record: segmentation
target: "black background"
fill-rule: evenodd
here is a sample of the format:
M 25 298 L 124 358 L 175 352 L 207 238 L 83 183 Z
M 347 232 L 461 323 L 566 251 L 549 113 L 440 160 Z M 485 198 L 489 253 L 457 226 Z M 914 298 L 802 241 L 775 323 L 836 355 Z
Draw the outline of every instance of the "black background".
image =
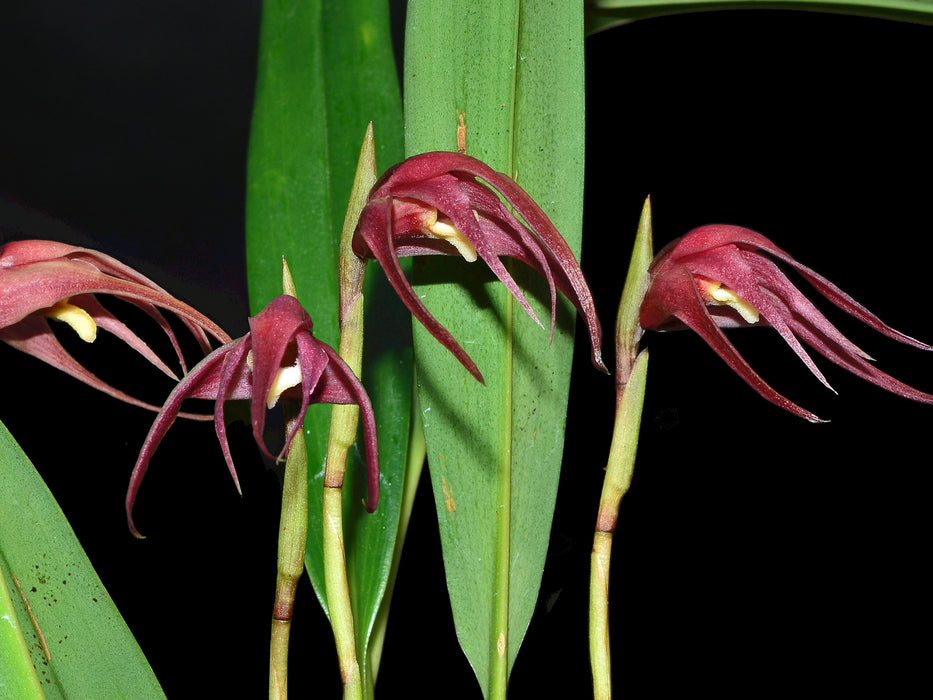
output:
M 928 427 L 933 408 L 899 399 L 821 363 L 839 396 L 823 390 L 774 333 L 747 331 L 732 336 L 754 366 L 781 392 L 832 422 L 813 426 L 758 399 L 701 341 L 687 334 L 652 335 L 648 395 L 634 483 L 624 502 L 614 549 L 611 608 L 616 684 L 642 695 L 699 689 L 740 696 L 773 688 L 835 691 L 874 688 L 890 693 L 924 683 L 922 639 L 930 623 L 928 556 Z M 584 266 L 605 328 L 611 329 L 642 200 L 652 195 L 656 248 L 702 223 L 734 223 L 757 229 L 906 332 L 933 341 L 929 305 L 929 184 L 928 27 L 866 18 L 762 10 L 675 16 L 634 22 L 587 39 L 588 129 Z M 0 23 L 0 240 L 52 237 L 114 253 L 214 318 L 234 336 L 246 331 L 243 231 L 244 178 L 259 16 L 259 2 L 81 2 L 42 0 L 3 7 Z M 135 511 L 148 540 L 135 542 L 126 531 L 122 507 L 125 483 L 152 416 L 115 402 L 4 345 L 1 417 L 46 479 L 170 697 L 265 694 L 279 489 L 242 425 L 233 425 L 232 440 L 244 493 L 241 499 L 230 483 L 210 427 L 178 423 L 159 451 Z M 589 694 L 586 607 L 590 542 L 612 423 L 613 382 L 590 368 L 582 342 L 574 366 L 564 470 L 540 600 L 511 679 L 514 698 L 569 685 L 571 697 Z M 477 697 L 476 684 L 456 642 L 446 596 L 435 518 L 426 482 L 415 511 L 396 592 L 379 683 L 380 692 L 417 697 Z M 306 580 L 297 601 L 290 682 L 293 693 L 337 697 L 339 680 L 329 629 Z M 839 325 L 895 376 L 933 392 L 933 356 L 888 341 L 844 318 Z M 122 387 L 163 397 L 172 385 L 150 386 L 151 370 L 103 336 L 85 360 Z

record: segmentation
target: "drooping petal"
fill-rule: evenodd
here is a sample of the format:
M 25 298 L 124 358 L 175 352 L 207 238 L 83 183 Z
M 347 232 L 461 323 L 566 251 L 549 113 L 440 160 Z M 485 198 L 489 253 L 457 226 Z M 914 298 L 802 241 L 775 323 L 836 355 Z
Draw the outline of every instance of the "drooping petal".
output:
M 859 377 L 885 390 L 905 398 L 927 404 L 933 404 L 933 395 L 916 389 L 882 371 L 865 359 L 840 348 L 837 344 L 818 333 L 813 331 L 806 322 L 800 322 L 795 327 L 795 332 L 808 344 L 829 360 Z
M 693 251 L 709 248 L 728 243 L 766 252 L 794 268 L 827 299 L 839 308 L 888 337 L 908 345 L 922 349 L 933 350 L 933 346 L 915 339 L 887 325 L 865 307 L 830 281 L 798 261 L 763 235 L 743 227 L 731 225 L 708 225 L 695 230 L 680 239 L 673 254 L 678 257 Z
M 361 229 L 366 216 L 366 230 L 370 232 L 366 239 L 370 252 L 380 264 L 389 282 L 401 300 L 409 310 L 442 345 L 447 348 L 478 381 L 484 383 L 483 376 L 473 360 L 453 336 L 430 312 L 412 287 L 398 261 L 394 245 L 393 224 L 391 213 L 392 202 L 390 198 L 380 201 L 372 202 L 365 208 L 361 220 Z M 354 242 L 356 253 L 361 254 Z
M 642 327 L 660 329 L 671 326 L 670 319 L 675 318 L 701 335 L 743 378 L 766 398 L 796 414 L 811 420 L 816 417 L 790 403 L 759 381 L 721 332 L 721 328 L 749 323 L 709 303 L 718 303 L 717 299 L 704 297 L 697 289 L 712 289 L 710 280 L 728 289 L 759 313 L 763 322 L 776 329 L 807 367 L 828 387 L 826 380 L 802 345 L 801 341 L 831 361 L 858 376 L 898 395 L 925 403 L 933 403 L 933 395 L 917 390 L 879 370 L 871 362 L 871 357 L 841 333 L 789 279 L 774 260 L 791 266 L 833 304 L 886 336 L 912 346 L 929 350 L 933 348 L 888 326 L 838 287 L 799 262 L 759 233 L 736 226 L 712 225 L 698 228 L 665 247 L 656 257 L 649 271 L 651 282 L 641 312 Z M 685 282 L 688 278 L 694 282 L 692 288 Z
M 0 246 L 0 340 L 55 366 L 115 398 L 152 410 L 158 409 L 133 398 L 103 382 L 81 366 L 61 346 L 42 316 L 56 316 L 63 304 L 84 314 L 88 321 L 113 333 L 158 368 L 174 379 L 175 375 L 135 333 L 97 302 L 94 294 L 110 294 L 138 307 L 155 320 L 167 335 L 184 371 L 185 363 L 175 334 L 157 308 L 169 309 L 191 329 L 202 348 L 208 353 L 210 349 L 205 330 L 222 342 L 229 342 L 229 336 L 209 318 L 169 294 L 126 266 L 106 256 L 64 244 L 46 241 L 20 241 Z M 77 257 L 53 257 L 60 254 Z
M 312 327 L 310 317 L 295 297 L 280 295 L 272 300 L 264 309 L 250 319 L 253 355 L 253 399 L 251 403 L 251 416 L 254 436 L 261 449 L 271 458 L 275 459 L 266 446 L 262 435 L 265 423 L 266 401 L 287 352 L 300 332 L 311 333 Z M 310 378 L 317 374 L 310 355 L 307 351 L 304 362 L 299 364 L 303 377 L 306 371 Z
M 135 406 L 157 412 L 159 407 L 135 398 L 123 392 L 104 381 L 88 370 L 73 357 L 60 343 L 43 317 L 35 316 L 26 318 L 11 327 L 0 328 L 0 340 L 14 348 L 53 366 L 80 381 L 114 398 Z
M 214 416 L 215 432 L 229 471 L 239 492 L 242 493 L 230 450 L 227 435 L 224 409 L 227 401 L 233 398 L 235 389 L 238 385 L 238 378 L 242 377 L 247 355 L 251 349 L 251 334 L 247 333 L 240 342 L 230 345 L 224 353 L 219 369 L 219 376 L 216 375 L 215 364 L 205 371 L 197 386 L 190 387 L 189 397 L 193 398 L 198 393 L 198 386 L 212 391 L 210 398 L 215 399 Z M 256 440 L 263 448 L 264 442 Z
M 380 478 L 379 457 L 375 418 L 369 397 L 357 376 L 335 350 L 322 343 L 321 347 L 330 359 L 325 375 L 318 384 L 320 390 L 314 393 L 314 402 L 342 404 L 359 404 L 363 425 L 368 481 L 368 498 L 365 505 L 368 512 L 373 513 L 378 506 L 380 487 Z
M 168 376 L 177 381 L 178 377 L 152 349 L 127 326 L 99 303 L 93 295 L 80 295 L 72 298 L 72 302 L 90 314 L 97 326 L 106 330 L 121 340 Z M 177 339 L 163 317 L 156 312 L 160 321 L 160 325 L 167 334 L 175 350 L 183 372 L 187 371 Z
M 224 360 L 230 352 L 242 343 L 241 338 L 219 348 L 199 362 L 175 387 L 159 412 L 143 444 L 132 473 L 125 501 L 126 513 L 130 530 L 135 537 L 143 537 L 136 528 L 132 516 L 133 505 L 152 456 L 164 436 L 179 415 L 180 409 L 184 400 L 190 398 L 216 398 L 219 382 L 219 374 Z M 228 462 L 238 490 L 239 485 L 232 462 Z
M 539 321 L 522 291 L 499 259 L 499 252 L 496 247 L 497 239 L 484 234 L 475 214 L 470 196 L 472 192 L 453 176 L 444 174 L 418 184 L 417 187 L 403 188 L 398 191 L 397 196 L 417 198 L 430 206 L 443 213 L 473 246 L 478 254 L 521 305 L 524 310 L 541 326 Z
M 374 187 L 354 238 L 354 250 L 358 255 L 375 257 L 390 275 L 389 255 L 417 255 L 459 252 L 446 237 L 432 239 L 412 202 L 422 202 L 426 210 L 433 209 L 470 244 L 531 318 L 541 325 L 524 293 L 499 258 L 504 255 L 520 259 L 546 277 L 551 299 L 551 339 L 555 324 L 556 296 L 555 285 L 572 301 L 587 325 L 593 350 L 593 364 L 606 372 L 601 355 L 601 329 L 589 288 L 572 251 L 547 216 L 528 194 L 509 177 L 495 171 L 476 159 L 461 153 L 433 152 L 415 156 L 388 170 Z M 411 290 L 400 271 L 394 271 L 394 284 L 409 308 L 423 322 L 433 319 Z M 448 349 L 460 348 L 435 320 L 428 328 Z M 391 241 L 380 241 L 376 232 L 385 228 L 391 237 Z M 405 202 L 396 211 L 390 201 Z
M 0 249 L 0 269 L 27 266 L 34 263 L 58 259 L 93 268 L 107 276 L 132 282 L 161 294 L 163 298 L 174 299 L 169 293 L 150 279 L 129 266 L 112 257 L 101 252 L 60 242 L 35 239 L 15 241 L 3 245 Z M 225 332 L 204 316 L 195 311 L 193 316 L 181 313 L 176 309 L 151 299 L 152 306 L 160 306 L 174 311 L 195 337 L 205 353 L 210 353 L 210 344 L 205 334 L 205 330 L 222 343 L 230 342 L 230 338 Z M 3 286 L 2 278 L 8 273 L 4 272 L 0 277 L 0 290 Z M 141 302 L 140 307 L 152 314 Z M 0 317 L 0 326 L 5 325 Z
M 693 277 L 684 266 L 674 266 L 662 277 L 656 279 L 650 293 L 668 301 L 666 307 L 670 314 L 674 316 L 699 335 L 727 364 L 734 371 L 765 399 L 811 422 L 822 422 L 819 417 L 794 403 L 776 391 L 758 375 L 742 356 L 711 317 L 704 302 L 699 295 Z
M 301 374 L 301 401 L 300 408 L 292 427 L 286 437 L 285 442 L 276 459 L 281 460 L 287 453 L 298 430 L 302 429 L 304 417 L 312 401 L 312 397 L 328 367 L 329 359 L 325 351 L 328 346 L 314 338 L 310 333 L 298 333 L 295 340 L 297 346 L 298 364 Z
M 784 288 L 779 271 L 754 265 L 760 256 L 744 255 L 742 250 L 733 245 L 722 245 L 706 252 L 681 259 L 684 266 L 694 275 L 698 275 L 721 282 L 736 293 L 758 311 L 768 324 L 778 332 L 788 345 L 821 383 L 832 391 L 831 386 L 794 334 L 788 323 L 792 318 L 786 311 L 787 307 L 773 296 L 766 293 L 762 287 L 767 284 L 771 289 Z

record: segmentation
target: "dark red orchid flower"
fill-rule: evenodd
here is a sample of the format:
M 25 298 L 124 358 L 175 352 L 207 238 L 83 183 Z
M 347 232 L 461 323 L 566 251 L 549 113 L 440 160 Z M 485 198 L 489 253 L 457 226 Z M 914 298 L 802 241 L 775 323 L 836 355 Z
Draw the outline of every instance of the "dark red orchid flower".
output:
M 816 377 L 827 387 L 831 387 L 803 346 L 801 341 L 834 363 L 892 393 L 923 403 L 933 403 L 933 395 L 916 390 L 879 370 L 870 362 L 872 358 L 846 338 L 804 295 L 777 266 L 775 259 L 793 268 L 830 302 L 879 332 L 902 343 L 926 350 L 933 348 L 890 327 L 831 282 L 797 261 L 762 235 L 739 226 L 707 225 L 696 229 L 665 247 L 656 257 L 649 270 L 649 285 L 640 313 L 642 328 L 662 330 L 686 326 L 696 332 L 753 388 L 767 400 L 807 420 L 818 422 L 820 418 L 780 395 L 752 369 L 720 328 L 758 325 L 774 328 Z
M 413 315 L 481 382 L 482 375 L 465 350 L 427 309 L 406 278 L 397 260 L 399 256 L 458 254 L 470 263 L 481 258 L 532 318 L 541 325 L 527 299 L 499 258 L 503 255 L 519 259 L 541 273 L 548 282 L 551 299 L 551 337 L 555 328 L 556 288 L 569 298 L 581 313 L 588 328 L 593 351 L 593 364 L 605 371 L 601 356 L 601 331 L 589 287 L 570 248 L 545 213 L 524 190 L 509 177 L 495 171 L 481 161 L 461 153 L 433 152 L 415 156 L 388 170 L 373 187 L 353 238 L 353 250 L 359 257 L 378 259 L 390 282 Z
M 225 401 L 248 399 L 251 403 L 251 419 L 254 437 L 261 450 L 270 458 L 280 459 L 286 454 L 310 404 L 315 403 L 358 404 L 362 415 L 367 459 L 369 500 L 366 508 L 371 512 L 377 508 L 379 493 L 378 449 L 373 411 L 367 393 L 354 373 L 333 349 L 312 335 L 312 320 L 294 296 L 282 295 L 272 300 L 263 310 L 249 320 L 250 330 L 247 334 L 215 350 L 190 371 L 173 390 L 151 428 L 142 448 L 132 474 L 126 500 L 126 510 L 131 533 L 140 536 L 132 520 L 132 507 L 152 455 L 178 415 L 182 401 L 191 398 L 215 400 L 215 429 L 228 467 L 239 491 L 239 483 L 227 442 L 224 409 Z M 263 439 L 266 411 L 274 407 L 281 396 L 298 402 L 299 408 L 279 455 L 272 455 Z
M 90 372 L 70 355 L 57 339 L 48 323 L 49 318 L 65 322 L 85 341 L 93 342 L 99 327 L 112 333 L 172 378 L 178 379 L 171 369 L 134 333 L 100 304 L 94 294 L 109 294 L 133 304 L 151 316 L 165 332 L 176 351 L 182 370 L 186 369 L 176 336 L 158 308 L 166 309 L 177 315 L 194 334 L 205 353 L 210 352 L 207 333 L 224 344 L 231 339 L 222 329 L 204 315 L 172 296 L 149 279 L 110 256 L 89 249 L 52 241 L 38 240 L 23 240 L 0 245 L 0 340 L 61 370 L 99 390 L 128 403 L 157 411 L 158 407 L 149 405 L 111 386 Z

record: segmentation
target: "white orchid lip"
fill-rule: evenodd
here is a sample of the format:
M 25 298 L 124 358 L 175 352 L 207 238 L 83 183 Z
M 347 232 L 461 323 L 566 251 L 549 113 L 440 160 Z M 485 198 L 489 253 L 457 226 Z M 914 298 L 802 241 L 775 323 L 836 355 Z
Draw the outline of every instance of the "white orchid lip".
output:
M 42 314 L 48 318 L 63 322 L 70 326 L 84 342 L 91 343 L 96 340 L 98 326 L 89 313 L 81 307 L 71 304 L 66 298 L 51 307 Z

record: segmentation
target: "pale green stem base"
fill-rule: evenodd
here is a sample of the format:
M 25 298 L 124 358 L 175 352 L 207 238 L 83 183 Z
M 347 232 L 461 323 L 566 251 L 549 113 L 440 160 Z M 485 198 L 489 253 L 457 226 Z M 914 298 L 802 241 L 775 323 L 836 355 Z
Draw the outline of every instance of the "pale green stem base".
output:
M 344 690 L 344 699 L 363 700 L 363 688 L 361 671 L 357 656 L 353 615 L 346 570 L 343 530 L 342 505 L 342 488 L 325 486 L 323 495 L 324 517 L 324 531 L 323 536 L 325 585 L 329 614 L 334 635 Z
M 613 533 L 617 524 L 620 502 L 631 483 L 638 440 L 645 388 L 648 354 L 646 350 L 638 355 L 627 383 L 622 389 L 616 416 L 613 435 L 600 502 L 591 560 L 589 627 L 590 656 L 595 700 L 611 699 L 611 661 L 608 628 L 608 603 L 610 558 Z
M 611 696 L 611 678 L 610 649 L 608 627 L 608 594 L 610 561 L 613 533 L 596 531 L 591 558 L 589 638 L 592 675 L 594 684 L 594 700 L 608 700 Z

